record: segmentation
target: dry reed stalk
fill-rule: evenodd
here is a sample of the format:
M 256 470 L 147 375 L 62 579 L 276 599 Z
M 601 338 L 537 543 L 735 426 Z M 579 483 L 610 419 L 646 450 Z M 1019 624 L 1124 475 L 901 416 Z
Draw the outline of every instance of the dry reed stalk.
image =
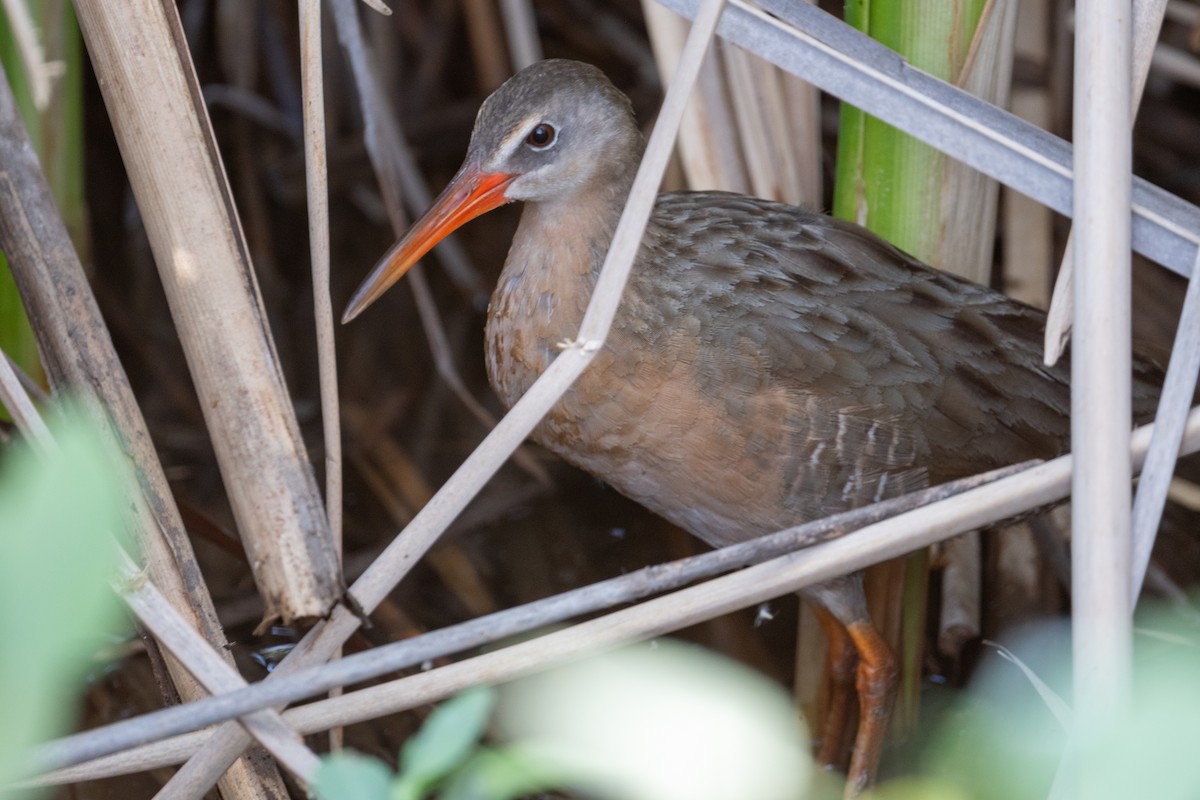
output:
M 344 580 L 341 567 L 343 556 L 343 485 L 341 433 L 333 311 L 330 290 L 330 257 L 327 162 L 321 6 L 319 0 L 299 0 L 298 6 L 307 201 L 316 334 L 326 482 L 325 509 L 340 577 Z M 329 732 L 330 751 L 341 750 L 344 732 L 338 726 Z M 333 690 L 331 697 L 339 694 L 341 690 Z M 340 649 L 333 658 L 342 656 Z
M 1051 282 L 1050 273 L 1054 251 L 1053 236 L 1053 214 L 1043 205 L 1014 190 L 1006 187 L 1003 192 L 1004 290 L 1012 297 L 1044 310 L 1048 307 Z M 1018 88 L 1013 91 L 1012 104 L 1013 113 L 1040 127 L 1047 127 L 1051 119 L 1048 93 L 1043 88 L 1024 89 Z
M 683 114 L 683 109 L 724 6 L 724 0 L 704 0 L 675 74 L 677 82 L 668 92 L 614 236 L 576 340 L 564 348 L 561 353 L 409 525 L 348 591 L 358 609 L 368 612 L 381 602 L 464 508 L 594 358 L 607 335 L 654 202 Z M 187 764 L 182 767 L 159 795 L 163 798 L 200 798 L 248 743 L 243 731 L 234 723 L 225 723 Z M 339 603 L 324 622 L 312 629 L 272 675 L 280 675 L 328 658 L 360 624 L 360 615 Z
M 318 0 L 300 0 L 299 6 L 307 199 L 318 355 L 318 365 L 325 450 L 326 485 L 326 509 L 334 545 L 340 560 L 342 537 L 342 498 L 341 433 L 334 334 L 334 319 L 330 289 L 330 262 L 328 188 L 326 162 L 324 84 L 322 60 L 321 10 Z
M 905 552 L 1065 499 L 1070 489 L 1074 456 L 1066 455 L 865 527 L 852 536 L 838 536 L 812 548 L 789 553 L 710 581 L 531 640 L 442 667 L 284 712 L 285 721 L 303 735 L 375 718 L 441 699 L 479 683 L 499 683 L 610 647 L 670 632 L 859 568 L 880 558 L 893 558 Z M 178 736 L 43 777 L 44 782 L 62 782 L 119 774 L 171 764 L 196 751 L 211 734 L 207 731 Z M 1186 426 L 1184 453 L 1200 451 L 1200 409 L 1191 409 Z M 1143 460 L 1152 434 L 1152 425 L 1135 430 L 1130 442 L 1133 463 Z M 260 697 L 258 702 L 276 704 L 280 697 Z M 408 654 L 408 664 L 431 653 Z M 722 550 L 698 558 L 721 557 Z M 340 679 L 361 680 L 364 675 L 358 674 Z M 374 675 L 385 671 L 377 664 Z M 336 664 L 321 669 L 339 669 Z
M 241 231 L 174 7 L 147 0 L 118 4 L 81 0 L 77 11 L 84 34 L 203 409 L 228 495 L 265 607 L 264 625 L 282 616 L 285 621 L 323 616 L 341 595 L 342 583 L 327 521 L 281 373 Z
M 1048 612 L 1052 613 L 1058 610 L 1047 606 L 1048 586 L 1054 579 L 1048 570 L 1031 527 L 1023 522 L 998 531 L 989 537 L 990 557 L 985 567 L 988 571 L 988 607 L 986 615 L 985 630 L 1003 632 Z M 1058 594 L 1055 585 L 1053 594 Z M 1064 523 L 1063 532 L 1068 528 Z
M 821 205 L 821 144 L 818 94 L 813 86 L 739 47 L 723 43 L 706 57 L 696 92 L 691 97 L 679 138 L 678 148 L 689 188 L 741 192 L 795 204 Z M 643 0 L 643 10 L 660 74 L 666 79 L 673 71 L 689 22 L 652 0 Z
M 1128 446 L 1131 417 L 1131 341 L 1132 145 L 1128 116 L 1132 107 L 1131 24 L 1126 0 L 1095 0 L 1077 7 L 1075 41 L 1073 152 L 1074 191 L 1072 216 L 1076 224 L 1075 257 L 1084 265 L 1073 284 L 1077 332 L 1071 362 L 1071 443 L 1078 462 L 1072 476 L 1072 668 L 1076 718 L 1083 731 L 1101 730 L 1127 713 L 1132 691 L 1131 502 L 1129 490 L 1132 470 Z M 1076 796 L 1097 796 L 1104 788 L 1095 773 L 1082 771 L 1073 790 Z
M 223 649 L 225 638 L 146 426 L 127 379 L 114 350 L 93 295 L 19 117 L 7 80 L 0 77 L 0 162 L 5 165 L 4 180 L 0 181 L 0 248 L 4 249 L 38 339 L 44 365 L 53 387 L 82 395 L 85 409 L 97 427 L 112 436 L 133 465 L 140 489 L 129 498 L 130 517 L 152 580 L 166 594 L 174 608 L 232 665 L 232 656 Z M 275 767 L 260 758 L 243 758 L 221 779 L 221 790 L 228 799 L 281 797 L 284 789 Z M 168 669 L 181 698 L 190 702 L 208 694 L 176 659 L 168 659 Z
M 1006 294 L 1043 310 L 1048 309 L 1053 253 L 1053 216 L 1048 208 L 1005 186 L 1002 190 L 1002 233 L 1004 261 L 1002 272 Z M 1031 65 L 1038 74 L 1047 74 L 1052 67 L 1051 55 L 1052 29 L 1052 0 L 1019 0 L 1015 45 L 1015 57 Z M 1012 89 L 1010 108 L 1015 115 L 1047 131 L 1052 125 L 1050 89 L 1044 83 L 1036 86 L 1015 85 Z

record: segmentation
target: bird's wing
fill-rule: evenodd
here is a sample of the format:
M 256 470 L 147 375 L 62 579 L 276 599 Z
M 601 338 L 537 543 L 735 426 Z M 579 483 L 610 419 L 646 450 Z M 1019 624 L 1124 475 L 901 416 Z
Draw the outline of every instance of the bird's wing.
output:
M 670 280 L 648 276 L 668 292 L 650 293 L 663 310 L 664 321 L 699 308 L 694 324 L 713 360 L 711 380 L 750 387 L 785 386 L 799 398 L 817 397 L 828 419 L 813 423 L 825 429 L 850 412 L 870 426 L 903 429 L 912 437 L 916 467 L 925 467 L 933 483 L 1020 460 L 1056 455 L 1066 447 L 1068 398 L 1065 370 L 1041 365 L 1042 313 L 991 290 L 924 265 L 859 227 L 791 206 L 738 195 L 718 193 L 681 193 L 661 196 L 645 241 L 648 270 L 671 270 Z M 729 353 L 741 353 L 746 369 L 727 363 Z

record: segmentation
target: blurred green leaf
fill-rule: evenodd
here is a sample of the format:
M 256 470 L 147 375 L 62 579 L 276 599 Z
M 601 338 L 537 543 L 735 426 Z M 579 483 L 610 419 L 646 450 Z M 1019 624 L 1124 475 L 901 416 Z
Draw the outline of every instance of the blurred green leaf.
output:
M 483 733 L 496 701 L 495 691 L 489 687 L 474 687 L 445 702 L 434 711 L 419 731 L 406 742 L 401 752 L 400 773 L 393 794 L 395 800 L 419 800 L 435 785 L 467 760 Z
M 496 724 L 505 740 L 514 742 L 532 762 L 571 779 L 563 782 L 604 796 L 635 800 L 720 800 L 743 797 L 758 800 L 790 800 L 803 795 L 811 769 L 807 735 L 783 689 L 745 667 L 701 649 L 661 639 L 650 645 L 631 647 L 564 667 L 506 686 Z
M 25 447 L 13 447 L 0 466 L 0 634 L 0 706 L 4 723 L 0 727 L 0 784 L 20 774 L 23 750 L 67 730 L 94 651 L 121 627 L 120 605 L 108 584 L 115 573 L 113 537 L 121 527 L 122 488 L 118 476 L 119 459 L 78 413 L 67 413 L 50 423 L 59 447 L 47 458 L 38 458 Z
M 392 777 L 391 771 L 382 761 L 347 751 L 323 757 L 311 787 L 313 795 L 321 800 L 386 800 L 390 797 Z
M 1057 779 L 1069 785 L 1074 771 L 1060 768 L 1065 756 L 1087 778 L 1088 800 L 1121 800 L 1151 796 L 1157 800 L 1192 800 L 1200 796 L 1200 760 L 1196 756 L 1200 733 L 1200 630 L 1192 619 L 1153 610 L 1140 614 L 1135 644 L 1134 683 L 1130 710 L 1105 730 L 1077 730 L 1070 738 L 1037 690 L 1017 668 L 997 658 L 985 663 L 968 691 L 942 725 L 928 761 L 938 786 L 955 788 L 964 797 L 981 800 L 1043 800 Z M 1034 625 L 1012 638 L 1011 650 L 1060 696 L 1070 697 L 1071 640 L 1064 622 Z
M 458 770 L 453 773 L 439 796 L 441 800 L 512 800 L 567 784 L 569 776 L 552 773 L 540 759 L 531 757 L 518 747 L 501 749 L 481 748 Z
M 869 794 L 869 800 L 969 800 L 968 796 L 952 785 L 930 779 L 905 777 L 888 781 Z

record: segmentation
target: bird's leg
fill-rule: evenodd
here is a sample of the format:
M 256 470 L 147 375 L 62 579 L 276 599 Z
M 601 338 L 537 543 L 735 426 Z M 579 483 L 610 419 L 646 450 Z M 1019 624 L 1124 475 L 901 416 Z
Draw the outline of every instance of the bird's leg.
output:
M 859 718 L 845 791 L 845 800 L 852 800 L 873 783 L 880 759 L 898 682 L 898 672 L 894 655 L 871 621 L 866 605 L 861 573 L 856 573 L 807 588 L 805 595 L 821 604 L 831 619 L 822 619 L 822 626 L 830 640 L 830 652 L 837 653 L 840 641 L 848 637 L 858 655 L 855 683 L 859 699 Z
M 859 724 L 852 755 L 845 794 L 846 798 L 856 797 L 874 781 L 879 764 L 898 685 L 898 669 L 894 654 L 869 619 L 864 618 L 847 624 L 846 628 L 857 649 L 859 656 L 856 683 L 859 699 Z
M 813 605 L 814 614 L 828 642 L 826 658 L 827 692 L 821 722 L 821 731 L 815 756 L 820 765 L 840 770 L 844 769 L 846 749 L 853 724 L 854 710 L 853 706 L 855 674 L 859 659 L 857 649 L 846 628 L 829 610 L 819 605 Z

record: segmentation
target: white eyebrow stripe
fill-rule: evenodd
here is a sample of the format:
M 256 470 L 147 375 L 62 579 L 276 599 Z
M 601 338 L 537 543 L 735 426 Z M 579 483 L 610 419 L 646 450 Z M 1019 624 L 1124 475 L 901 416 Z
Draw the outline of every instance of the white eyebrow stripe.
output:
M 538 116 L 531 116 L 526 118 L 506 136 L 502 140 L 497 152 L 497 160 L 501 161 L 506 160 L 525 138 L 530 127 L 537 123 L 542 121 Z

